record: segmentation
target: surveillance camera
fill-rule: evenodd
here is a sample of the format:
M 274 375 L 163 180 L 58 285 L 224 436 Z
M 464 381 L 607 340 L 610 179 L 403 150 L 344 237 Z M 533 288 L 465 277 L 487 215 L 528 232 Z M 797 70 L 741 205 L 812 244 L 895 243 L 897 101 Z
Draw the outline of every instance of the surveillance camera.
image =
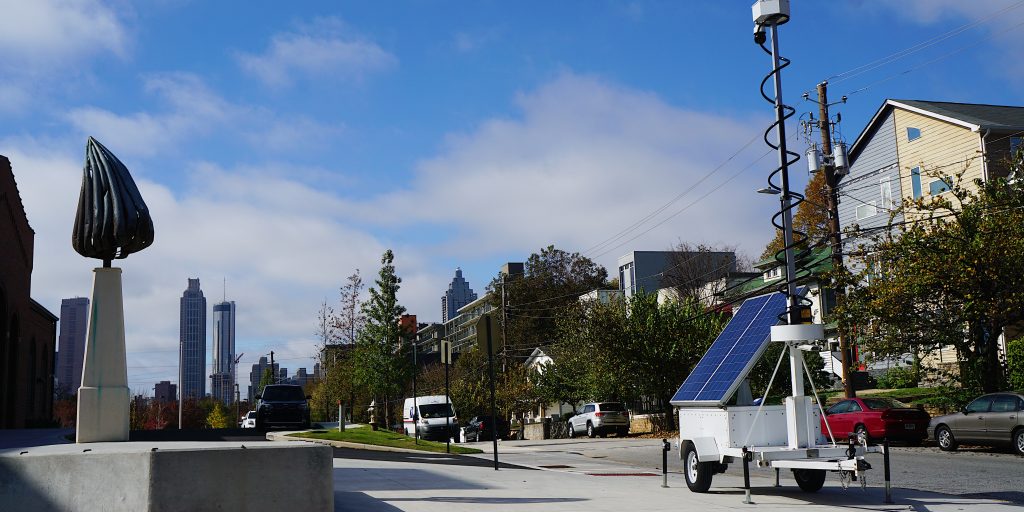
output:
M 755 44 L 762 44 L 766 42 L 766 34 L 763 25 L 755 24 L 753 32 L 754 40 Z

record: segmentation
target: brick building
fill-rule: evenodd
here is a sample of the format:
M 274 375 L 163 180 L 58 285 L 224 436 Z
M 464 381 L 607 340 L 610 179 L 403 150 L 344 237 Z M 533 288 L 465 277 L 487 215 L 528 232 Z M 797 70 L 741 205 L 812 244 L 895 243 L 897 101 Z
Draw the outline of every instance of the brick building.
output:
M 51 420 L 54 385 L 54 355 L 57 317 L 30 298 L 33 261 L 34 232 L 29 224 L 16 184 L 9 160 L 0 155 L 0 428 L 18 428 L 46 424 Z

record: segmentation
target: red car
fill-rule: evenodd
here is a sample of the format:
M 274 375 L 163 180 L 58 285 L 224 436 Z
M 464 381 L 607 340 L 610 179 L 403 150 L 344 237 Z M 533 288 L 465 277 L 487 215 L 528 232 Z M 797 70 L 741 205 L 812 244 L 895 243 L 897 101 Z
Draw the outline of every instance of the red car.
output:
M 841 401 L 826 410 L 826 416 L 822 418 L 821 431 L 827 436 L 826 420 L 831 429 L 833 438 L 839 442 L 845 441 L 850 433 L 866 432 L 868 439 L 878 440 L 886 438 L 905 442 L 910 445 L 919 445 L 927 436 L 930 415 L 925 411 L 890 398 L 853 398 Z

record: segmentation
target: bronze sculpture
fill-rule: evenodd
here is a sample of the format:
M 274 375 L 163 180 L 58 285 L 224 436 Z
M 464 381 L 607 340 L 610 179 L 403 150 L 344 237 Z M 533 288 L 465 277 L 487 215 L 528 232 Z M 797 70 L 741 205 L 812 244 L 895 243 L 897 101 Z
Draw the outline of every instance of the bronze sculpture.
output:
M 102 259 L 105 267 L 109 267 L 113 259 L 125 258 L 129 254 L 140 251 L 152 244 L 154 237 L 154 227 L 148 208 L 143 200 L 135 183 L 125 165 L 105 147 L 90 136 L 86 146 L 86 157 L 79 203 L 72 236 L 72 246 L 81 256 Z

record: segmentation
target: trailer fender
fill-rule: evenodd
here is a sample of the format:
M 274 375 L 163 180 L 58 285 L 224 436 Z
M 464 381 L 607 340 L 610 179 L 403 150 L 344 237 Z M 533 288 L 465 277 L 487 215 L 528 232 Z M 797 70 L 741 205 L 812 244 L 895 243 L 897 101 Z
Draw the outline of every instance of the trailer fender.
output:
M 694 445 L 697 452 L 697 457 L 699 462 L 720 462 L 721 458 L 716 441 L 714 437 L 697 437 L 690 440 Z

